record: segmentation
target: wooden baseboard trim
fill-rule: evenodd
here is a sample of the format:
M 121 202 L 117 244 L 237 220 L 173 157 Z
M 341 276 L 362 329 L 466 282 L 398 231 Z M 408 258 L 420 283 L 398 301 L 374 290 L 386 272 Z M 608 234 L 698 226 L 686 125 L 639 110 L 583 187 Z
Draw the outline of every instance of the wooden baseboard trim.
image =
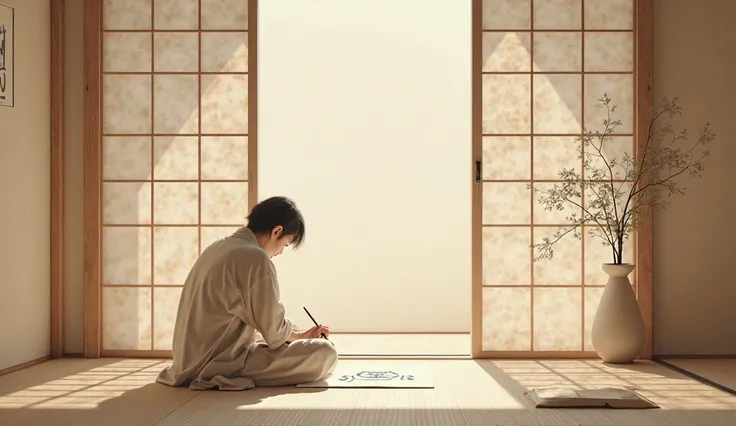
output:
M 386 361 L 384 360 L 397 361 L 403 360 L 412 361 L 436 361 L 459 360 L 469 361 L 473 359 L 468 355 L 462 356 L 464 355 L 339 355 L 339 359 L 345 361 L 365 360 L 370 361 Z
M 66 353 L 62 356 L 65 358 L 84 358 L 84 354 L 82 353 Z
M 172 351 L 168 350 L 102 350 L 99 357 L 106 358 L 140 359 L 172 359 Z
M 53 358 L 51 355 L 49 355 L 36 359 L 20 364 L 13 366 L 0 370 L 0 376 L 6 375 L 20 370 L 35 366 L 50 360 Z
M 597 353 L 592 351 L 488 351 L 472 354 L 474 359 L 512 360 L 591 360 L 600 359 Z

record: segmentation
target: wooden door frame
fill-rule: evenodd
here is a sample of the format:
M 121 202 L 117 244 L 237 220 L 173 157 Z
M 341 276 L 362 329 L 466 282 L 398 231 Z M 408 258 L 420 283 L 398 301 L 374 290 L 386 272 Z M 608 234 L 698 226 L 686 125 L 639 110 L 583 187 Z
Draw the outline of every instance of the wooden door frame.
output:
M 84 22 L 83 43 L 84 56 L 83 139 L 83 259 L 84 264 L 83 281 L 83 356 L 90 358 L 96 358 L 101 356 L 101 235 L 102 231 L 101 202 L 101 177 L 102 102 L 101 98 L 102 84 L 102 51 L 102 9 L 101 0 L 84 0 Z
M 83 284 L 84 336 L 83 353 L 85 357 L 101 357 L 101 342 L 101 233 L 102 229 L 101 204 L 101 119 L 102 115 L 101 92 L 102 83 L 101 60 L 102 23 L 101 0 L 84 0 L 84 203 L 83 224 L 84 244 L 83 253 L 84 269 Z M 64 101 L 64 0 L 51 0 L 51 247 L 51 354 L 56 357 L 64 355 Z M 645 123 L 653 101 L 653 0 L 636 0 L 636 130 L 637 146 L 641 149 L 647 133 Z M 641 223 L 636 235 L 637 295 L 644 319 L 646 331 L 646 345 L 639 358 L 652 359 L 653 325 L 652 238 L 653 212 L 647 212 L 646 219 Z M 473 268 L 471 284 L 472 298 L 472 357 L 477 358 L 494 357 L 482 351 L 482 292 L 480 220 L 480 209 L 474 208 L 472 213 L 473 233 Z M 473 161 L 479 160 L 475 153 L 480 152 L 482 137 L 480 125 L 482 112 L 480 84 L 481 80 L 481 20 L 482 0 L 473 0 L 473 72 L 472 76 L 473 96 Z M 249 107 L 249 136 L 250 206 L 257 202 L 257 95 L 252 97 Z M 251 0 L 252 5 L 249 15 L 249 93 L 256 93 L 257 85 L 257 13 L 257 1 Z M 567 353 L 515 352 L 502 355 L 519 358 L 560 357 L 581 357 L 583 353 Z M 473 174 L 470 178 L 473 186 L 473 206 L 479 206 L 482 200 Z
M 472 300 L 471 353 L 474 358 L 598 358 L 595 353 L 580 351 L 551 352 L 535 351 L 517 351 L 489 352 L 482 349 L 482 213 L 482 186 L 476 182 L 474 169 L 470 178 L 472 189 L 472 283 L 471 288 Z M 654 25 L 653 0 L 635 0 L 635 21 L 634 25 L 635 43 L 635 146 L 637 151 L 643 150 L 647 138 L 648 130 L 647 126 L 649 113 L 653 103 L 653 29 Z M 652 233 L 653 227 L 653 211 L 645 208 L 635 237 L 636 269 L 636 285 L 637 297 L 644 320 L 646 333 L 645 346 L 640 355 L 640 359 L 652 359 L 653 351 L 653 283 L 652 279 L 653 245 Z M 472 162 L 482 161 L 482 0 L 473 0 L 472 11 L 472 104 L 473 137 Z

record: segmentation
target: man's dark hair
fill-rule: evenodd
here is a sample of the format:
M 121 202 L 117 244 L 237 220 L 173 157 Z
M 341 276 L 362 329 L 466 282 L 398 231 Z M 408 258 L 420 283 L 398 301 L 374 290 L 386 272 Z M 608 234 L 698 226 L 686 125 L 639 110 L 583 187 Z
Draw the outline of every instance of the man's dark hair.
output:
M 281 196 L 275 196 L 262 201 L 253 208 L 247 218 L 248 220 L 247 228 L 251 230 L 254 234 L 270 234 L 273 229 L 277 226 L 283 226 L 283 231 L 282 236 L 295 235 L 291 245 L 296 249 L 301 245 L 305 237 L 305 225 L 303 216 L 291 199 Z

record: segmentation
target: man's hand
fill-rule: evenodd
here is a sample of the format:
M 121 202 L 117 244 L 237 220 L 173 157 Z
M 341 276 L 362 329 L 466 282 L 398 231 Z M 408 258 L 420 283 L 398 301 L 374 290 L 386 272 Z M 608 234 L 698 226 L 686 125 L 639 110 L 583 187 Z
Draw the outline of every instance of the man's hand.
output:
M 330 332 L 329 327 L 325 326 L 315 326 L 301 333 L 298 333 L 300 339 L 305 339 L 325 337 L 325 338 L 329 337 Z

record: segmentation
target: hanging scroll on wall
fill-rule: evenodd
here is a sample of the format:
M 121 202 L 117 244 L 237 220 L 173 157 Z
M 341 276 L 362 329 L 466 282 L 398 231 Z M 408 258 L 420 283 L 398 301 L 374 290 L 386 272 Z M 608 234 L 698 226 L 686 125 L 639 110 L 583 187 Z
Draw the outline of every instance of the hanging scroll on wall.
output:
M 14 54 L 14 9 L 8 6 L 0 4 L 0 106 L 10 107 L 14 107 L 14 79 L 13 72 L 14 66 L 13 62 Z

